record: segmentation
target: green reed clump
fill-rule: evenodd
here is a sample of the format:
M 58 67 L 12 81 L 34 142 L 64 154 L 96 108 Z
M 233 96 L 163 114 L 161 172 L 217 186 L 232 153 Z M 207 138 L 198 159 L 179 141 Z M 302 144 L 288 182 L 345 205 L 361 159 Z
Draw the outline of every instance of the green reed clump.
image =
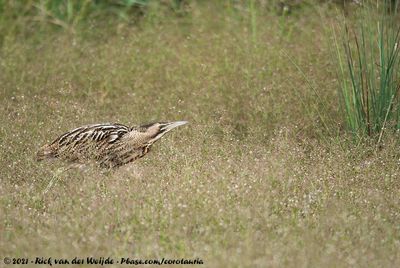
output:
M 335 35 L 336 50 L 339 64 L 339 78 L 341 89 L 341 101 L 345 116 L 345 120 L 350 130 L 357 136 L 368 136 L 377 137 L 379 142 L 386 127 L 391 123 L 399 130 L 400 125 L 398 92 L 400 88 L 400 61 L 399 54 L 400 28 L 397 22 L 396 4 L 389 9 L 389 1 L 383 5 L 367 6 L 362 7 L 361 15 L 355 23 L 344 22 L 343 48 L 339 45 Z

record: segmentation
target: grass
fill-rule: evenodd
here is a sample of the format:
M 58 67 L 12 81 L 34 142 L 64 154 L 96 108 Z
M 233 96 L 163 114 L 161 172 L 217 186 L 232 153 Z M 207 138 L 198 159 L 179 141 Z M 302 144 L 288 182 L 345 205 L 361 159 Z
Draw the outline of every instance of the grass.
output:
M 213 1 L 188 4 L 186 15 L 162 17 L 155 11 L 136 25 L 116 20 L 108 21 L 92 19 L 83 23 L 74 31 L 44 26 L 38 32 L 3 31 L 0 59 L 0 164 L 0 257 L 38 257 L 68 258 L 92 256 L 144 258 L 202 258 L 206 267 L 322 267 L 397 267 L 400 263 L 400 235 L 399 166 L 398 133 L 390 132 L 383 134 L 380 150 L 375 151 L 374 141 L 366 138 L 355 144 L 344 128 L 338 105 L 338 94 L 335 62 L 331 61 L 328 43 L 333 43 L 333 38 L 324 34 L 331 23 L 322 24 L 318 13 L 324 14 L 329 20 L 336 21 L 336 13 L 328 6 L 306 7 L 285 17 L 290 34 L 284 30 L 281 19 L 258 3 L 226 6 Z M 145 123 L 156 120 L 188 120 L 190 124 L 163 138 L 145 158 L 114 172 L 103 172 L 94 168 L 84 171 L 73 169 L 64 171 L 61 163 L 37 163 L 34 158 L 36 149 L 65 131 L 84 124 L 111 121 L 129 124 Z M 304 80 L 304 75 L 315 84 L 312 88 Z M 55 182 L 50 191 L 44 192 L 51 181 Z M 285 54 L 296 62 L 296 67 Z

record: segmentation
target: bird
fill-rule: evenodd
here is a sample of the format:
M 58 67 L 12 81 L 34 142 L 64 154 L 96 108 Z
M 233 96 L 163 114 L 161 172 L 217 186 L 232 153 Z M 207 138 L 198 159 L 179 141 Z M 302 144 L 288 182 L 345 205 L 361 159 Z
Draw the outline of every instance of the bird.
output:
M 117 123 L 112 123 L 92 124 L 79 127 L 69 131 L 56 138 L 52 143 L 45 145 L 38 150 L 37 155 L 37 161 L 56 159 L 61 159 L 73 163 L 77 163 L 84 164 L 89 161 L 93 161 L 100 165 L 100 167 L 107 168 L 117 168 L 141 158 L 149 152 L 152 145 L 167 133 L 177 127 L 187 124 L 187 121 L 175 121 L 171 122 L 157 122 L 131 127 Z

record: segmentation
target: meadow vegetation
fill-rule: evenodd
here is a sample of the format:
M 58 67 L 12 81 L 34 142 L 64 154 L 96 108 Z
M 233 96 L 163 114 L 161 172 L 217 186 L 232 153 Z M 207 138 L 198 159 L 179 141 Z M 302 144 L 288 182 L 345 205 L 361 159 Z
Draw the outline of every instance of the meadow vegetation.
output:
M 335 5 L 311 1 L 300 5 L 289 14 L 278 16 L 268 1 L 178 1 L 146 2 L 146 6 L 92 6 L 92 1 L 80 1 L 86 7 L 66 6 L 57 14 L 43 1 L 5 1 L 0 1 L 0 237 L 0 257 L 31 257 L 39 256 L 65 258 L 92 256 L 146 258 L 202 258 L 206 267 L 398 267 L 400 263 L 400 164 L 399 133 L 394 126 L 384 131 L 377 146 L 377 135 L 356 135 L 347 128 L 345 109 L 341 110 L 341 78 L 335 43 L 342 47 L 340 30 L 333 35 L 331 30 L 342 27 L 342 10 Z M 116 122 L 130 124 L 187 119 L 190 123 L 165 137 L 144 158 L 116 171 L 103 171 L 96 168 L 63 170 L 63 163 L 35 162 L 35 154 L 38 148 L 69 129 L 89 123 Z M 359 7 L 351 6 L 345 18 L 351 23 Z M 53 179 L 54 184 L 48 192 L 44 191 Z

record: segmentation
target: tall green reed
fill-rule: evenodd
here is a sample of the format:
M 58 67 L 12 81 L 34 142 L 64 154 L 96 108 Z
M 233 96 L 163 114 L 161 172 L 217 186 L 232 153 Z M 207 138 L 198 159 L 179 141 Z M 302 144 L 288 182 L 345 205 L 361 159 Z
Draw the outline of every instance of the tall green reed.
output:
M 400 86 L 400 59 L 399 55 L 400 27 L 397 15 L 397 3 L 393 4 L 386 0 L 382 6 L 378 2 L 374 5 L 364 5 L 356 22 L 352 23 L 345 20 L 342 39 L 343 47 L 339 45 L 338 39 L 334 33 L 336 51 L 338 60 L 341 95 L 341 102 L 348 128 L 358 137 L 369 136 L 377 138 L 379 143 L 386 128 L 391 125 L 398 129 L 400 128 L 399 94 Z
M 250 12 L 251 22 L 251 26 L 252 40 L 253 44 L 256 44 L 257 40 L 257 11 L 255 3 L 255 0 L 250 0 L 249 6 Z

